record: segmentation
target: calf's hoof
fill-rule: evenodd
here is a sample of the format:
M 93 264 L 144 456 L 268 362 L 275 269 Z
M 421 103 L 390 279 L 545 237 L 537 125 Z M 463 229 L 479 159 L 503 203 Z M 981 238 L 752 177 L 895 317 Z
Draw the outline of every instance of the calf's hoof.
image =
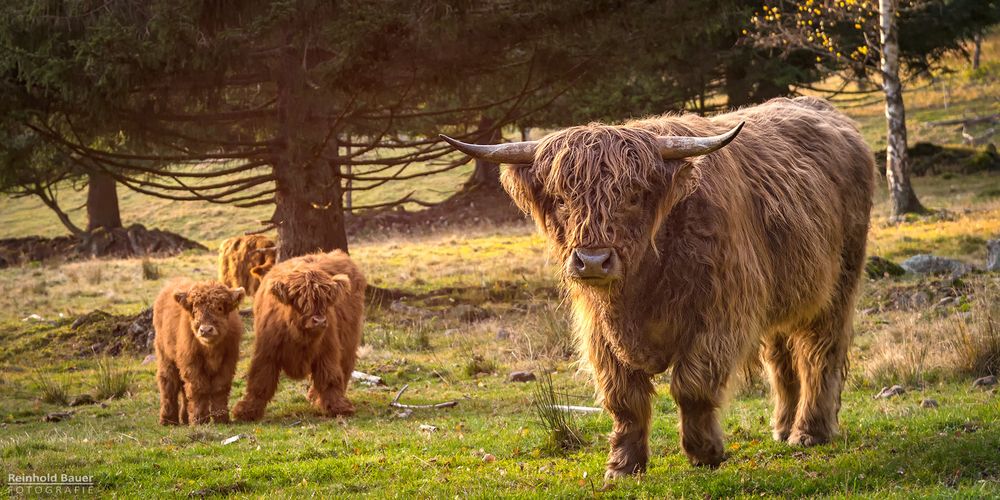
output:
M 241 401 L 233 408 L 232 415 L 236 421 L 249 422 L 260 420 L 262 417 L 264 412 L 263 408 L 261 408 L 245 403 Z
M 704 443 L 699 447 L 685 446 L 684 450 L 692 466 L 703 467 L 716 468 L 727 458 L 721 441 L 717 442 Z
M 355 414 L 356 410 L 353 404 L 348 399 L 341 399 L 339 400 L 320 404 L 320 408 L 326 415 L 331 417 L 344 416 L 351 416 Z
M 777 442 L 785 442 L 789 439 L 790 431 L 786 429 L 775 429 L 772 433 L 772 438 Z

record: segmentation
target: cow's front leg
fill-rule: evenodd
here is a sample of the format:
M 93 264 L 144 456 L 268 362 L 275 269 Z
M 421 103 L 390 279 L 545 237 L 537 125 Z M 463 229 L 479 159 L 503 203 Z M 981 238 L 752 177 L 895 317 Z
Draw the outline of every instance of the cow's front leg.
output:
M 594 370 L 597 387 L 603 397 L 603 406 L 613 417 L 613 428 L 610 438 L 611 449 L 606 466 L 606 480 L 632 474 L 642 473 L 646 470 L 649 453 L 649 439 L 651 423 L 651 400 L 654 390 L 650 375 L 643 372 L 629 368 L 613 355 L 601 340 L 592 340 L 589 355 Z
M 721 405 L 730 371 L 725 360 L 717 359 L 712 363 L 696 361 L 710 358 L 685 356 L 679 359 L 674 366 L 670 389 L 679 409 L 681 445 L 690 462 L 697 466 L 718 466 L 725 458 L 723 435 L 717 411 Z

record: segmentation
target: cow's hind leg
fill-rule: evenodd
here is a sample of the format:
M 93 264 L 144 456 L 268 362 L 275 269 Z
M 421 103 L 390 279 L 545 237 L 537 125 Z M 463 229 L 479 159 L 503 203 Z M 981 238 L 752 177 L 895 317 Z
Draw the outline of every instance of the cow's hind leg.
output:
M 776 333 L 764 339 L 764 346 L 762 355 L 768 375 L 775 406 L 772 420 L 773 436 L 776 441 L 786 441 L 791 433 L 795 421 L 800 389 L 789 338 L 781 333 Z

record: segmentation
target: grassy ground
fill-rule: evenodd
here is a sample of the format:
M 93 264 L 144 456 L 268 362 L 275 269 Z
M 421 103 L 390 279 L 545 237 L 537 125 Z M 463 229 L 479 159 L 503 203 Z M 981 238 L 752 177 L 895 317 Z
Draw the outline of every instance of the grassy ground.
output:
M 492 497 L 498 494 L 527 497 L 747 497 L 751 496 L 1000 497 L 1000 398 L 994 393 L 970 388 L 972 378 L 983 373 L 974 362 L 1000 350 L 1000 281 L 995 274 L 976 274 L 961 280 L 903 277 L 866 281 L 858 307 L 857 334 L 841 416 L 842 433 L 832 444 L 799 450 L 769 440 L 767 390 L 755 379 L 734 394 L 723 419 L 730 458 L 717 471 L 690 468 L 679 449 L 676 411 L 663 375 L 657 378 L 650 472 L 604 489 L 601 478 L 611 420 L 604 414 L 576 418 L 583 444 L 561 452 L 531 407 L 535 384 L 511 384 L 505 378 L 513 370 L 552 372 L 556 388 L 571 404 L 594 405 L 589 378 L 573 360 L 566 315 L 553 281 L 556 266 L 546 255 L 544 242 L 527 224 L 446 231 L 404 238 L 388 234 L 352 243 L 352 254 L 375 284 L 429 295 L 404 307 L 369 310 L 358 369 L 384 377 L 388 387 L 352 386 L 350 393 L 359 410 L 353 419 L 321 419 L 304 401 L 305 384 L 284 379 L 264 421 L 257 424 L 172 428 L 158 427 L 155 364 L 143 363 L 144 352 L 119 356 L 118 367 L 131 375 L 127 395 L 73 408 L 58 399 L 85 394 L 100 396 L 98 361 L 89 351 L 93 340 L 70 328 L 73 317 L 94 309 L 131 314 L 148 305 L 165 281 L 175 276 L 214 277 L 215 256 L 196 253 L 149 261 L 117 260 L 38 264 L 0 270 L 0 454 L 4 473 L 92 475 L 94 496 L 246 496 Z M 916 178 L 914 187 L 934 213 L 889 225 L 884 191 L 878 195 L 868 252 L 897 260 L 919 253 L 934 253 L 982 265 L 986 240 L 1000 234 L 1000 175 L 978 174 Z M 193 203 L 177 205 L 122 191 L 124 220 L 174 230 L 210 245 L 270 214 Z M 952 129 L 922 129 L 921 120 L 996 112 L 997 81 L 993 73 L 951 76 L 947 111 L 933 84 L 908 96 L 912 138 L 957 142 Z M 62 233 L 53 216 L 32 201 L 0 199 L 0 237 Z M 387 404 L 404 384 L 411 386 L 402 400 L 415 404 L 457 399 L 458 407 L 447 410 L 417 410 L 404 419 Z M 468 170 L 422 181 L 417 187 L 423 199 L 445 196 L 462 183 Z M 850 108 L 875 148 L 880 147 L 881 107 Z M 242 397 L 252 337 L 248 332 L 232 400 Z M 906 385 L 906 394 L 885 401 L 871 398 L 881 387 L 895 383 Z M 998 60 L 995 36 L 986 44 L 986 65 Z M 399 193 L 377 191 L 358 203 L 396 198 Z M 73 411 L 62 422 L 43 422 L 45 414 Z M 79 194 L 68 194 L 63 204 L 69 208 L 83 201 Z M 936 399 L 939 408 L 921 408 L 924 398 Z M 949 305 L 934 305 L 942 297 L 955 297 Z

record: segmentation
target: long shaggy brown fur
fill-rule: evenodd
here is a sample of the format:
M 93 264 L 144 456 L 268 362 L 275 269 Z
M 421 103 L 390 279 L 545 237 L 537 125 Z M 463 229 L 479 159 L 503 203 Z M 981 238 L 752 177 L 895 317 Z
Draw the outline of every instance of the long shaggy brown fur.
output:
M 276 245 L 274 241 L 264 235 L 248 235 L 232 237 L 226 240 L 219 247 L 219 281 L 229 286 L 236 287 L 243 287 L 249 295 L 253 295 L 259 286 L 261 278 L 274 266 L 276 258 Z
M 310 376 L 312 382 L 307 398 L 319 409 L 329 416 L 354 414 L 355 408 L 345 395 L 356 360 L 356 351 L 360 343 L 363 324 L 365 277 L 345 253 L 335 251 L 303 256 L 279 263 L 266 275 L 254 300 L 254 327 L 256 335 L 253 358 L 247 375 L 247 393 L 234 408 L 234 418 L 251 422 L 261 418 L 277 387 L 281 370 L 294 380 Z
M 717 414 L 733 375 L 762 346 L 775 398 L 774 439 L 807 446 L 828 441 L 835 432 L 850 340 L 853 304 L 863 262 L 874 184 L 873 156 L 851 121 L 820 99 L 780 99 L 712 118 L 670 115 L 613 126 L 593 124 L 557 132 L 541 142 L 532 165 L 507 166 L 501 180 L 519 207 L 532 216 L 565 262 L 575 248 L 612 247 L 620 257 L 623 277 L 608 287 L 587 286 L 565 276 L 564 285 L 574 306 L 579 347 L 594 369 L 596 385 L 614 421 L 608 477 L 643 471 L 647 465 L 653 385 L 650 376 L 672 368 L 670 390 L 680 409 L 682 447 L 692 463 L 715 466 L 724 459 L 723 437 Z M 664 161 L 656 151 L 656 135 L 711 136 L 727 131 L 743 120 L 747 123 L 733 143 L 706 156 Z
M 236 310 L 244 295 L 243 288 L 229 289 L 217 282 L 195 282 L 188 280 L 179 280 L 167 284 L 158 295 L 154 304 L 153 321 L 155 332 L 155 348 L 158 365 L 157 378 L 161 398 L 160 413 L 160 425 L 185 423 L 197 424 L 229 421 L 228 399 L 239 355 L 239 346 L 244 327 Z

